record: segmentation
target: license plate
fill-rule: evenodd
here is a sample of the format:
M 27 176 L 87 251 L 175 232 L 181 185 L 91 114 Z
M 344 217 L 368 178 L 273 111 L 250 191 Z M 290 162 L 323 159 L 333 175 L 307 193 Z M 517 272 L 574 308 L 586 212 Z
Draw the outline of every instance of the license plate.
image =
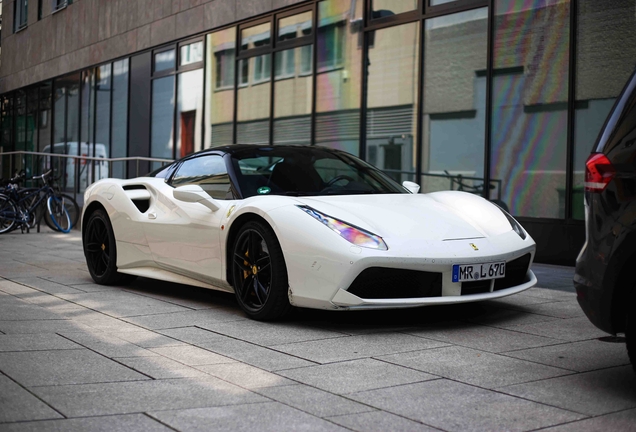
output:
M 454 282 L 473 281 L 487 279 L 496 279 L 505 277 L 505 262 L 494 262 L 490 263 L 469 264 L 459 265 L 453 265 L 452 272 L 452 281 Z

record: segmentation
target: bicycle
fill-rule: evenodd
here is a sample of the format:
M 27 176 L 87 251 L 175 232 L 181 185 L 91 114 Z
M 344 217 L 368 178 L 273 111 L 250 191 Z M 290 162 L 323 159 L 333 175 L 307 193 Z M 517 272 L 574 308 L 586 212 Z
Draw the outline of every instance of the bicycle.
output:
M 0 235 L 20 227 L 21 232 L 28 231 L 43 219 L 49 228 L 59 232 L 68 233 L 77 222 L 79 218 L 79 207 L 72 197 L 60 193 L 56 188 L 51 185 L 50 178 L 52 171 L 51 170 L 39 176 L 34 176 L 33 179 L 41 179 L 45 184 L 40 188 L 32 188 L 19 190 L 17 186 L 20 181 L 25 179 L 23 173 L 11 179 L 4 191 L 9 193 L 0 194 Z

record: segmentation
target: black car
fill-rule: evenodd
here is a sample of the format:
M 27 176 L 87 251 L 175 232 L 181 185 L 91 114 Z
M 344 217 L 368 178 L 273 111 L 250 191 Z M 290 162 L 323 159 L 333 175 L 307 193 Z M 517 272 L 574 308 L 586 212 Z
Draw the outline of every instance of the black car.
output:
M 586 163 L 585 181 L 586 219 L 586 241 L 577 259 L 574 281 L 579 304 L 593 324 L 610 334 L 625 333 L 629 357 L 636 371 L 636 144 L 636 76 L 635 72 L 627 83 L 608 118 Z

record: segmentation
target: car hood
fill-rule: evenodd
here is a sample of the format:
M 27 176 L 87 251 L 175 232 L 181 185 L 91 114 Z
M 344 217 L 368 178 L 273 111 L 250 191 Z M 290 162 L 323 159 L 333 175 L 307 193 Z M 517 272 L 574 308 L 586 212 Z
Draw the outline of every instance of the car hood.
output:
M 446 240 L 480 238 L 511 230 L 510 225 L 499 209 L 482 198 L 467 193 L 448 193 L 360 195 L 308 197 L 296 198 L 300 202 L 328 215 L 370 231 L 385 238 L 398 238 L 414 240 Z

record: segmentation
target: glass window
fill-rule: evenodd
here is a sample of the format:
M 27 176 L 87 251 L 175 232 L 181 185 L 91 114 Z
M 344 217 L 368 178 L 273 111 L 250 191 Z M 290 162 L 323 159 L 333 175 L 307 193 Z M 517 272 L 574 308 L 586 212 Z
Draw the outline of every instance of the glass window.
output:
M 227 29 L 207 35 L 206 79 L 205 124 L 205 147 L 210 147 L 229 144 L 233 142 L 234 99 L 234 88 L 236 27 Z M 241 59 L 240 66 L 244 63 L 247 70 L 247 62 Z M 245 70 L 245 78 L 249 72 Z M 244 75 L 240 73 L 239 80 Z
M 495 0 L 494 64 L 492 88 L 491 177 L 494 183 L 502 186 L 491 190 L 491 198 L 504 200 L 514 216 L 554 218 L 563 218 L 565 206 L 566 161 L 570 4 L 569 0 L 556 0 L 546 3 L 511 2 L 507 0 Z
M 574 187 L 572 199 L 573 219 L 584 219 L 583 186 L 585 171 L 585 162 L 593 148 L 594 143 L 615 101 L 633 70 L 636 53 L 636 7 L 634 2 L 612 2 L 605 4 L 590 0 L 579 0 L 577 4 L 576 78 L 575 89 L 576 94 L 574 136 Z
M 253 75 L 255 84 L 265 81 L 269 81 L 271 74 L 271 54 L 265 54 L 255 57 L 249 60 L 253 63 Z
M 286 78 L 295 76 L 296 72 L 296 65 L 295 58 L 296 50 L 292 49 L 276 52 L 275 71 L 275 76 L 277 79 L 282 78 Z
M 186 185 L 200 185 L 212 198 L 221 199 L 232 199 L 231 186 L 224 159 L 218 155 L 208 155 L 194 158 L 183 162 L 172 179 L 171 183 L 174 187 Z
M 415 10 L 417 7 L 418 0 L 372 0 L 372 17 L 373 19 L 386 17 L 409 11 Z
M 424 100 L 422 138 L 422 192 L 431 192 L 439 190 L 459 189 L 482 194 L 484 173 L 486 98 L 486 86 L 488 13 L 486 8 L 469 11 L 431 19 L 425 21 L 424 71 Z
M 54 109 L 54 114 L 53 145 L 51 150 L 50 146 L 44 148 L 42 151 L 63 154 L 79 155 L 79 149 L 78 145 L 79 137 L 79 123 L 80 119 L 79 112 L 80 109 L 79 102 L 80 73 L 76 73 L 59 78 L 55 80 Z M 75 184 L 75 164 L 69 160 L 56 158 L 52 160 L 53 166 L 56 172 L 55 176 L 60 176 L 60 187 L 66 190 L 70 191 L 74 190 Z
M 180 158 L 202 149 L 201 136 L 202 115 L 203 101 L 203 68 L 178 74 L 178 79 L 177 118 L 177 157 Z
M 301 47 L 277 52 L 275 56 L 276 70 L 282 72 L 276 76 L 274 87 L 274 144 L 310 144 L 311 140 L 312 79 L 312 75 L 296 75 L 295 70 L 296 66 L 295 59 L 301 59 Z M 293 63 L 289 64 L 291 58 Z
M 241 32 L 241 49 L 244 50 L 262 46 L 270 45 L 271 32 L 270 28 L 271 26 L 269 22 L 262 24 L 244 29 Z
M 28 4 L 27 0 L 16 0 L 14 4 L 14 32 L 19 30 L 27 26 L 28 14 Z
M 411 23 L 375 31 L 374 46 L 369 48 L 368 59 L 367 114 L 366 128 L 367 134 L 366 146 L 367 152 L 367 161 L 383 170 L 400 183 L 405 180 L 412 181 L 415 168 L 416 117 L 419 51 L 419 23 Z
M 356 1 L 353 11 L 349 3 L 338 0 L 325 0 L 318 3 L 316 94 L 316 111 L 315 140 L 316 144 L 341 149 L 353 154 L 359 154 L 360 105 L 361 73 L 362 10 L 364 1 Z
M 318 64 L 319 72 L 342 67 L 344 61 L 345 39 L 347 34 L 345 21 L 337 21 L 337 22 L 326 24 L 320 27 L 318 31 L 319 45 L 320 46 Z
M 154 59 L 154 72 L 158 72 L 175 69 L 175 49 L 165 51 L 161 52 L 155 54 Z
M 203 61 L 203 41 L 199 41 L 187 45 L 181 46 L 180 51 L 180 66 L 184 66 L 195 63 Z
M 151 148 L 151 157 L 173 159 L 173 128 L 175 80 L 174 75 L 153 80 L 152 85 Z M 153 164 L 154 168 L 158 168 L 161 164 Z
M 26 127 L 25 148 L 28 151 L 37 151 L 38 145 L 38 108 L 39 88 L 36 86 L 27 90 L 27 107 L 25 127 Z M 28 163 L 27 167 L 31 165 Z
M 214 67 L 215 79 L 214 81 L 216 90 L 228 87 L 233 87 L 234 83 L 235 57 L 235 47 L 230 48 L 214 52 Z
M 95 121 L 96 119 L 95 134 L 95 143 L 89 151 L 90 155 L 109 157 L 110 137 L 110 107 L 112 82 L 111 75 L 111 64 L 107 64 L 96 68 L 95 89 L 96 111 Z
M 430 6 L 435 6 L 443 4 L 451 3 L 459 0 L 430 0 L 429 3 Z
M 271 65 L 271 54 L 264 55 L 251 58 L 245 61 L 253 70 L 249 71 L 249 75 L 260 78 L 259 82 L 255 79 L 250 85 L 240 87 L 238 91 L 237 124 L 237 143 L 249 143 L 268 144 L 270 130 L 269 126 L 271 93 L 270 78 L 270 69 L 264 65 Z M 260 72 L 256 72 L 257 68 Z
M 52 82 L 49 81 L 42 84 L 39 89 L 39 115 L 38 124 L 39 128 L 38 151 L 43 152 L 46 147 L 50 150 L 52 125 L 51 121 L 52 115 L 51 105 L 52 89 Z
M 249 64 L 250 60 L 248 59 L 243 59 L 239 60 L 239 86 L 246 86 L 249 82 Z
M 312 24 L 312 11 L 308 11 L 303 13 L 283 18 L 280 19 L 278 23 L 278 41 L 288 40 L 304 36 L 311 34 Z
M 111 146 L 111 157 L 123 157 L 127 156 L 127 148 L 128 114 L 129 60 L 125 59 L 113 63 L 112 117 Z M 111 176 L 118 178 L 125 178 L 125 162 L 116 162 L 112 164 L 112 171 Z
M 26 108 L 27 103 L 26 94 L 24 90 L 16 90 L 15 107 L 15 112 L 16 118 L 15 127 L 16 131 L 15 150 L 18 151 L 22 150 L 22 151 L 26 150 Z

